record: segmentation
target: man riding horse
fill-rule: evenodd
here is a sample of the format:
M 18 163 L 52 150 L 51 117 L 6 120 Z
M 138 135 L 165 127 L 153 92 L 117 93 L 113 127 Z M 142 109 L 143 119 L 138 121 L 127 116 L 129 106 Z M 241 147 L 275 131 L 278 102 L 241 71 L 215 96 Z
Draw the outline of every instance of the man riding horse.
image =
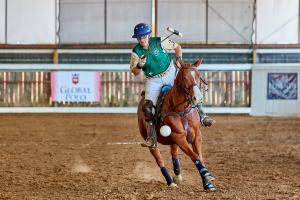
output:
M 152 31 L 149 25 L 145 23 L 138 23 L 134 29 L 134 33 L 132 37 L 137 39 L 138 43 L 132 50 L 130 62 L 130 67 L 131 71 L 135 76 L 140 74 L 141 70 L 143 71 L 146 78 L 145 91 L 145 100 L 143 104 L 142 109 L 146 118 L 148 125 L 147 134 L 148 136 L 146 140 L 141 146 L 155 147 L 156 142 L 155 139 L 156 138 L 150 130 L 153 128 L 154 106 L 155 106 L 162 87 L 164 85 L 168 85 L 173 86 L 177 71 L 173 61 L 172 61 L 168 52 L 174 50 L 176 55 L 176 61 L 182 60 L 182 50 L 180 45 L 173 41 L 168 38 L 155 37 L 151 37 L 150 35 Z M 207 127 L 212 126 L 215 122 L 215 120 L 207 116 L 200 107 L 202 105 L 197 105 L 200 118 L 200 122 L 202 126 Z

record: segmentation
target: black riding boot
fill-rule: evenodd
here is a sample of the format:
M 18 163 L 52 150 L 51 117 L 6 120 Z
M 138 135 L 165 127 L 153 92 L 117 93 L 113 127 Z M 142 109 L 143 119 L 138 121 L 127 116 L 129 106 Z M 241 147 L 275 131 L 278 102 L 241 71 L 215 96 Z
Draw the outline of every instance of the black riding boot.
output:
M 216 121 L 205 114 L 200 105 L 198 105 L 198 111 L 200 118 L 200 122 L 202 126 L 207 127 L 211 127 Z
M 153 124 L 153 120 L 154 116 L 152 112 L 153 106 L 153 102 L 150 100 L 145 100 L 143 105 L 142 108 L 143 111 L 145 116 L 145 120 L 147 124 L 147 136 L 146 140 L 142 143 L 141 142 L 141 146 L 146 147 L 152 148 L 156 148 L 157 146 L 157 138 L 155 129 L 155 125 Z

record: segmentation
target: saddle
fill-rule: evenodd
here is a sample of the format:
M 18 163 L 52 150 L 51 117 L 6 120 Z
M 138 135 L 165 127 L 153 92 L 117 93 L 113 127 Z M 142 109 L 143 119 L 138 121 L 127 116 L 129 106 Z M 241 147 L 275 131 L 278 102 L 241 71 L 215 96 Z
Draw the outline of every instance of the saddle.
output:
M 154 128 L 155 127 L 159 124 L 159 127 L 163 126 L 163 120 L 165 116 L 162 116 L 166 113 L 162 113 L 161 110 L 164 100 L 165 97 L 169 90 L 170 91 L 172 87 L 173 86 L 167 85 L 163 85 L 161 89 L 161 91 L 158 97 L 157 102 L 155 106 L 155 111 L 153 119 Z M 180 113 L 176 113 L 181 117 L 181 121 L 186 131 L 186 138 L 189 144 L 191 142 L 190 135 L 190 131 L 189 127 L 188 122 L 185 117 L 185 114 L 189 114 L 187 113 L 184 112 Z M 141 96 L 143 96 L 145 95 L 145 91 L 142 91 Z M 155 131 L 156 133 L 156 130 L 155 128 L 151 131 Z
M 162 123 L 162 115 L 161 110 L 164 100 L 165 97 L 169 90 L 171 90 L 172 86 L 168 85 L 163 85 L 161 89 L 161 91 L 158 97 L 158 98 L 155 108 L 154 121 L 155 125 L 160 125 L 160 126 L 164 125 Z
M 154 120 L 153 122 L 155 126 L 158 125 L 162 125 L 162 121 L 161 110 L 164 100 L 164 98 L 168 91 L 171 90 L 172 86 L 168 85 L 163 85 L 161 89 L 161 91 L 158 97 L 156 105 L 153 107 L 155 107 Z M 141 96 L 145 96 L 145 91 L 142 91 L 141 94 Z

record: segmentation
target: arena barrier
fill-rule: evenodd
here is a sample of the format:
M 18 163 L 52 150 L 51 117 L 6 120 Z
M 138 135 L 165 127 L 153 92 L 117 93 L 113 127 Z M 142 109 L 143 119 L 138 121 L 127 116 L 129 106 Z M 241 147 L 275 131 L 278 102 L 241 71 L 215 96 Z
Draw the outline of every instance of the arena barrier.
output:
M 23 113 L 27 112 L 31 113 L 42 112 L 49 113 L 53 112 L 58 113 L 62 112 L 81 113 L 135 113 L 140 94 L 144 87 L 144 76 L 139 76 L 135 77 L 130 73 L 128 64 L 0 64 L 0 112 L 5 113 Z M 207 113 L 250 113 L 251 95 L 251 64 L 202 64 L 200 70 L 204 78 L 208 83 L 207 87 L 208 91 L 204 93 L 204 108 Z M 83 103 L 77 102 L 52 102 L 51 97 L 51 82 L 50 75 L 51 71 L 96 71 L 100 73 L 101 89 L 101 98 L 100 102 L 87 102 Z
M 300 64 L 296 63 L 282 64 L 278 64 L 271 63 L 267 64 L 258 64 L 252 66 L 252 89 L 251 93 L 252 97 L 251 110 L 251 115 L 258 116 L 300 116 L 300 101 L 299 97 L 300 91 L 300 85 L 299 81 L 300 77 Z

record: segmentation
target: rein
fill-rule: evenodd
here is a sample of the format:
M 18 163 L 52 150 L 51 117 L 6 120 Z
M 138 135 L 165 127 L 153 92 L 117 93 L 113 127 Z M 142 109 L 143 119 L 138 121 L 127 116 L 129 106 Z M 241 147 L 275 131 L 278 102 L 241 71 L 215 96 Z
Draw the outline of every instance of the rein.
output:
M 197 67 L 193 67 L 185 68 L 181 67 L 179 70 L 178 75 L 180 75 L 179 79 L 176 84 L 173 85 L 173 88 L 183 91 L 184 95 L 184 100 L 180 102 L 175 105 L 171 105 L 171 108 L 169 112 L 165 113 L 161 113 L 161 116 L 162 122 L 164 118 L 171 115 L 178 115 L 181 117 L 183 117 L 193 112 L 194 112 L 195 108 L 197 109 L 197 107 L 194 103 L 193 96 L 190 92 L 193 87 L 196 86 L 200 88 L 202 86 L 200 86 L 196 83 L 192 84 L 191 86 L 187 87 L 185 83 L 185 80 L 187 80 L 184 76 L 183 70 L 197 71 Z M 182 105 L 183 104 L 187 104 L 184 108 L 184 110 L 182 111 L 177 112 L 175 111 L 178 106 Z M 207 86 L 207 82 L 202 79 L 202 77 L 200 77 L 200 84 L 203 83 Z
M 188 113 L 191 109 L 193 107 L 189 105 L 193 105 L 193 97 L 190 93 L 191 87 L 192 89 L 195 85 L 196 86 L 200 87 L 195 83 L 189 87 L 186 87 L 184 80 L 186 79 L 183 73 L 181 73 L 181 78 L 179 84 L 173 86 L 176 88 L 183 90 L 183 91 L 185 95 L 185 100 L 173 106 L 172 105 L 172 110 L 174 110 L 179 106 L 185 103 L 188 103 L 187 106 L 183 112 L 178 112 L 180 113 Z M 196 71 L 197 69 L 194 67 L 190 68 L 180 68 L 179 74 L 181 70 L 192 70 Z M 186 112 L 186 111 L 188 108 L 189 110 Z
M 178 84 L 174 84 L 173 88 L 176 88 L 183 91 L 185 96 L 185 100 L 175 105 L 171 106 L 171 111 L 170 111 L 166 113 L 161 113 L 161 120 L 162 122 L 164 118 L 171 115 L 178 115 L 181 117 L 183 117 L 193 112 L 194 112 L 196 106 L 194 105 L 193 104 L 193 97 L 190 93 L 191 88 L 198 84 L 193 84 L 193 85 L 187 88 L 184 82 L 185 78 L 183 73 L 181 73 L 180 81 Z M 186 103 L 187 103 L 183 111 L 177 112 L 175 112 L 175 109 L 179 106 Z M 178 75 L 181 71 L 182 70 L 196 70 L 196 67 L 192 67 L 194 68 L 180 68 Z

